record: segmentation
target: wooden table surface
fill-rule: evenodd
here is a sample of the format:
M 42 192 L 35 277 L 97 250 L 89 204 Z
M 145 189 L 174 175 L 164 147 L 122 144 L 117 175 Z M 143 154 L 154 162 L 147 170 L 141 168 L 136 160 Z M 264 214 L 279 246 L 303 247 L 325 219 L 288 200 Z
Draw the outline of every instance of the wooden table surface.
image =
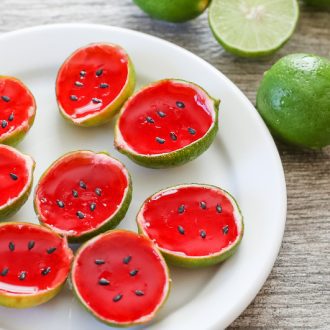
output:
M 232 324 L 232 328 L 270 328 L 283 329 L 303 328 L 320 329 L 330 328 L 330 147 L 322 151 L 302 151 L 277 143 L 285 171 L 288 195 L 288 211 L 285 235 L 280 253 L 270 276 L 257 297 L 239 318 Z M 263 72 L 282 56 L 293 52 L 308 52 L 330 57 L 330 12 L 308 8 L 301 4 L 301 16 L 297 30 L 287 45 L 271 58 L 254 60 L 236 58 L 225 52 L 217 43 L 212 36 L 208 26 L 206 13 L 194 21 L 183 24 L 170 24 L 150 19 L 128 0 L 0 0 L 0 33 L 42 24 L 69 22 L 87 22 L 119 26 L 148 33 L 170 41 L 191 51 L 206 60 L 227 75 L 250 99 L 254 103 L 257 88 Z

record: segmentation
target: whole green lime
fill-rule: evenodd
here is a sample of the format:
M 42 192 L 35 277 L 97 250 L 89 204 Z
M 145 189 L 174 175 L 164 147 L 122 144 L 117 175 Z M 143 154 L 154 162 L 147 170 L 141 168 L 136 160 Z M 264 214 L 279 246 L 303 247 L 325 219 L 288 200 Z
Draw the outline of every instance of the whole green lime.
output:
M 330 7 L 330 0 L 304 0 L 305 3 L 309 5 L 323 7 Z
M 148 14 L 152 17 L 158 19 L 171 22 L 182 22 L 190 20 L 200 15 L 206 9 L 210 2 L 210 0 L 133 0 L 144 12 Z
M 330 144 L 330 61 L 325 58 L 314 55 L 304 54 L 292 54 L 282 58 L 272 66 L 270 70 L 265 73 L 258 90 L 257 97 L 257 109 L 274 135 L 282 140 L 295 145 L 311 148 L 321 148 Z

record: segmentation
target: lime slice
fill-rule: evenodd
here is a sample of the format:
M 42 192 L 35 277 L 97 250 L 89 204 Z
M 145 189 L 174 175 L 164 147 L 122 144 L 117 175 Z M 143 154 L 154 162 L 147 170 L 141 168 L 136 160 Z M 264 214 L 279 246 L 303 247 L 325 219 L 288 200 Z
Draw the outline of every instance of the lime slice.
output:
M 209 23 L 212 31 L 219 43 L 228 51 L 238 56 L 253 57 L 261 56 L 271 54 L 281 47 L 291 36 L 297 23 L 299 15 L 299 7 L 296 0 L 213 0 L 209 10 Z

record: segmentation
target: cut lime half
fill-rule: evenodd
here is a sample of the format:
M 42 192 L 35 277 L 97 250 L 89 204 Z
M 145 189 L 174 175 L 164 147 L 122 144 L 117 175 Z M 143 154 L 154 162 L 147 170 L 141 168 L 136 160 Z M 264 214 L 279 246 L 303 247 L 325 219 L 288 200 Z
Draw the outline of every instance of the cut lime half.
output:
M 293 33 L 299 17 L 299 8 L 297 0 L 213 0 L 209 10 L 209 23 L 212 31 L 219 43 L 228 51 L 238 56 L 253 57 L 261 56 L 271 54 L 277 50 L 290 38 Z

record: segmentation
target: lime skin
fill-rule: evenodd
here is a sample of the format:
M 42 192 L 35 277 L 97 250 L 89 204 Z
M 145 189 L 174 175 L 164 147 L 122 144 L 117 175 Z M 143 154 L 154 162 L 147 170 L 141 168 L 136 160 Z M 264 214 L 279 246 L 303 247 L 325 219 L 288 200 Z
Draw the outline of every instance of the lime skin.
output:
M 330 0 L 304 0 L 305 3 L 312 6 L 321 7 L 325 7 L 330 8 Z
M 195 18 L 204 12 L 204 11 L 208 6 L 211 0 L 132 0 L 138 6 L 146 13 L 152 17 L 157 19 L 176 23 L 180 22 L 184 22 Z
M 330 144 L 330 61 L 325 58 L 314 55 L 306 54 L 292 54 L 282 58 L 272 66 L 270 70 L 265 73 L 258 90 L 257 95 L 257 108 L 273 135 L 286 142 L 297 146 L 315 149 L 319 149 Z

